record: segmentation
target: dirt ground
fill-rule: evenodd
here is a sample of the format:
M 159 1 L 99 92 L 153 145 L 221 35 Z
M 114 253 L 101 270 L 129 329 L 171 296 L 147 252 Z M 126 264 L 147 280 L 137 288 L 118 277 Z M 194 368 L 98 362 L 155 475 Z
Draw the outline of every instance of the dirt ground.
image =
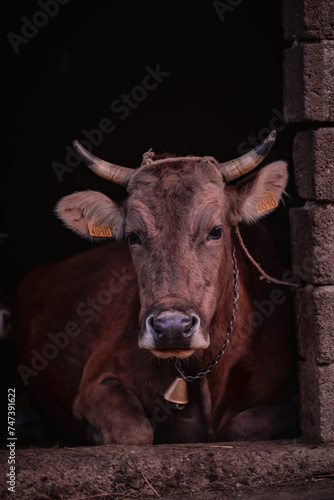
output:
M 214 500 L 218 499 L 259 500 L 301 500 L 310 499 L 325 500 L 334 499 L 334 444 L 314 445 L 299 440 L 271 442 L 141 446 L 106 446 L 67 448 L 32 448 L 16 450 L 15 493 L 7 491 L 8 451 L 0 450 L 0 499 L 29 499 L 76 500 L 93 499 L 102 500 L 151 499 Z

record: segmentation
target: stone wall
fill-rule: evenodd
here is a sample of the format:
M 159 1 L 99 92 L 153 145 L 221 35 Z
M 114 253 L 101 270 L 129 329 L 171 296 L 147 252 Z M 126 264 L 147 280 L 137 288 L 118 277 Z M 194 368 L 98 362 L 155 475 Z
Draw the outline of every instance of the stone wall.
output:
M 299 196 L 305 200 L 304 207 L 292 209 L 290 215 L 293 265 L 306 285 L 296 293 L 296 319 L 298 352 L 301 360 L 299 364 L 301 425 L 303 434 L 319 442 L 334 441 L 334 0 L 284 0 L 283 5 L 283 25 L 285 38 L 291 42 L 291 47 L 284 51 L 284 115 L 287 122 L 298 126 L 299 130 L 294 136 L 293 151 L 295 179 Z

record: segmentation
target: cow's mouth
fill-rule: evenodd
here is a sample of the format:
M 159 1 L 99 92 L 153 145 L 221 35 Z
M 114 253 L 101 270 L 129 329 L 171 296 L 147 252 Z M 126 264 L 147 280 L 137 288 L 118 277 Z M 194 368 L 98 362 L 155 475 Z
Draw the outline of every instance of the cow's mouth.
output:
M 178 358 L 182 359 L 190 357 L 195 351 L 195 349 L 174 349 L 166 350 L 150 349 L 151 352 L 157 357 L 161 359 L 172 358 L 170 357 Z

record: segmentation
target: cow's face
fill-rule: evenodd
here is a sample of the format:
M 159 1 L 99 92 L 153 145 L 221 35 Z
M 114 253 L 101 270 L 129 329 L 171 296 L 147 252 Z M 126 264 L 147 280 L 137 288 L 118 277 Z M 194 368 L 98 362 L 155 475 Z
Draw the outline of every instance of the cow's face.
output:
M 125 236 L 127 238 L 138 278 L 141 302 L 139 347 L 150 349 L 159 357 L 166 357 L 171 355 L 188 356 L 193 350 L 207 348 L 210 342 L 208 328 L 216 307 L 223 283 L 222 272 L 224 268 L 230 278 L 231 274 L 227 268 L 230 263 L 230 240 L 227 204 L 222 177 L 211 161 L 175 160 L 155 162 L 154 164 L 140 170 L 131 181 L 128 188 L 129 196 L 126 203 L 126 213 Z
M 117 239 L 127 238 L 138 279 L 141 304 L 139 346 L 151 350 L 157 357 L 187 357 L 196 351 L 207 348 L 210 343 L 210 326 L 218 307 L 226 309 L 226 318 L 230 317 L 232 305 L 232 277 L 231 228 L 241 221 L 250 222 L 260 217 L 256 205 L 270 190 L 279 201 L 287 181 L 287 171 L 285 162 L 276 162 L 262 169 L 251 181 L 239 183 L 233 186 L 226 186 L 214 160 L 209 158 L 196 159 L 186 158 L 153 161 L 137 170 L 128 185 L 128 197 L 122 205 L 116 204 L 104 195 L 90 191 L 73 194 L 62 199 L 58 204 L 57 213 L 67 225 L 82 235 L 88 236 L 87 223 L 109 226 Z

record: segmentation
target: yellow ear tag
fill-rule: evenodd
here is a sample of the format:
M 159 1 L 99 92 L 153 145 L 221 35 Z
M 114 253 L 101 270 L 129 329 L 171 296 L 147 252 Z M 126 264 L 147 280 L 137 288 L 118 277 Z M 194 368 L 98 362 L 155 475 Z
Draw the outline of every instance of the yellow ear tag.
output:
M 273 209 L 274 208 L 278 206 L 278 203 L 273 193 L 268 191 L 265 192 L 265 197 L 257 203 L 256 209 L 258 213 L 263 213 Z
M 94 226 L 90 223 L 87 224 L 87 225 L 90 235 L 96 237 L 102 237 L 109 238 L 113 236 L 109 227 L 98 226 Z

